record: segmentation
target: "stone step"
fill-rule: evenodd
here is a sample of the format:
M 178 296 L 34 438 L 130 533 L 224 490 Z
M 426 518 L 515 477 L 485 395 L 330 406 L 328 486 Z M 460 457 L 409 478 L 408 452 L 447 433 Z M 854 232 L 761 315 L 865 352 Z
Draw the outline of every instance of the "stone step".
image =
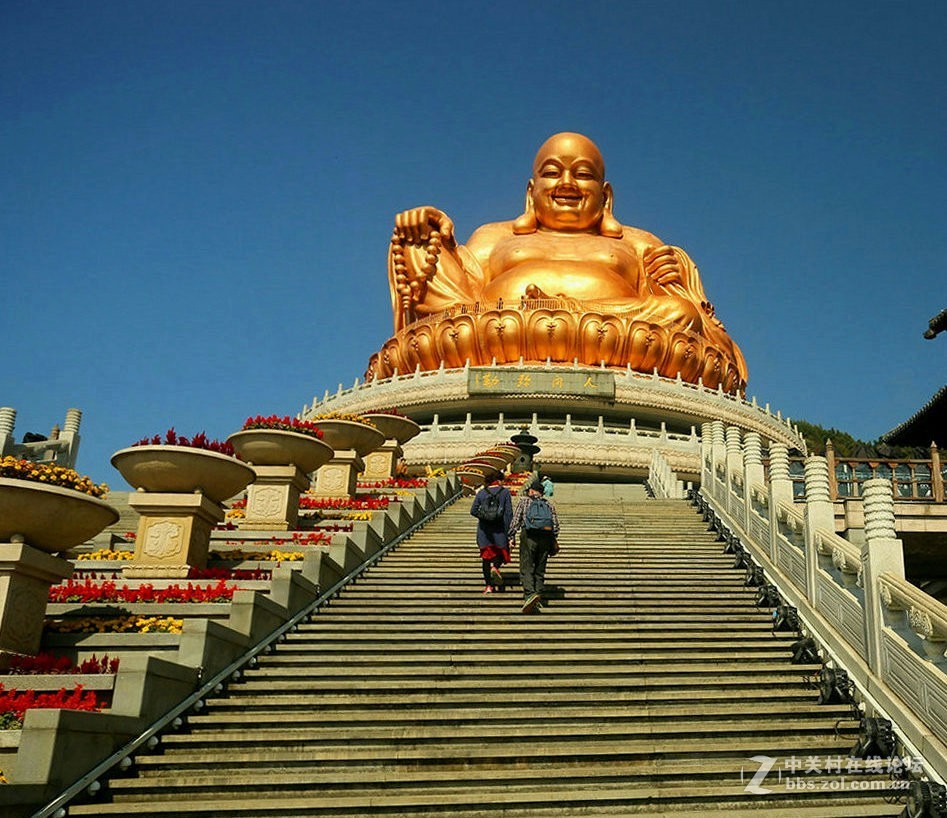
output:
M 290 786 L 297 794 L 309 792 L 320 798 L 354 796 L 380 798 L 394 795 L 415 797 L 431 791 L 446 795 L 467 793 L 475 796 L 479 783 L 476 770 L 465 776 L 463 771 L 421 769 L 384 771 L 373 782 L 366 767 L 350 773 L 343 768 L 324 772 L 317 769 L 304 768 L 283 770 L 253 770 L 237 779 L 225 774 L 196 774 L 175 782 L 175 788 L 192 798 L 218 797 L 222 790 L 232 797 L 242 792 L 252 796 L 266 792 L 277 793 Z M 750 777 L 745 770 L 730 765 L 699 762 L 657 765 L 652 762 L 569 766 L 542 768 L 513 768 L 502 775 L 503 791 L 509 793 L 528 793 L 538 788 L 642 786 L 746 786 Z M 117 801 L 130 801 L 146 794 L 159 800 L 169 800 L 176 795 L 164 789 L 167 777 L 147 775 L 140 779 L 115 782 L 113 792 Z M 810 787 L 828 792 L 836 779 L 829 774 L 798 774 L 782 776 L 777 783 L 785 789 L 804 790 Z M 856 774 L 848 777 L 850 785 L 879 790 L 892 784 L 878 775 Z
M 853 743 L 852 737 L 836 737 L 823 724 L 821 730 L 784 731 L 763 737 L 756 735 L 660 736 L 630 737 L 618 734 L 603 736 L 590 735 L 568 736 L 560 741 L 500 736 L 489 742 L 420 741 L 409 739 L 396 743 L 340 742 L 323 746 L 312 740 L 254 745 L 250 743 L 243 747 L 213 745 L 196 747 L 167 747 L 161 755 L 142 755 L 135 762 L 142 769 L 167 769 L 172 775 L 179 771 L 200 768 L 207 770 L 237 769 L 252 762 L 256 769 L 305 767 L 338 764 L 381 764 L 412 768 L 453 769 L 478 767 L 483 770 L 551 765 L 657 760 L 671 765 L 681 759 L 708 759 L 741 755 L 756 770 L 757 765 L 749 760 L 755 755 L 767 754 L 775 758 L 839 755 L 848 751 Z
M 476 723 L 484 727 L 507 725 L 513 719 L 523 724 L 576 723 L 589 719 L 632 722 L 681 718 L 685 717 L 699 721 L 733 715 L 733 703 L 728 699 L 701 701 L 699 708 L 690 703 L 677 703 L 588 701 L 584 702 L 567 701 L 542 707 L 530 707 L 507 701 L 487 706 L 481 701 L 473 701 L 469 707 L 458 707 L 385 709 L 348 707 L 336 714 L 346 725 L 357 726 L 384 724 L 414 726 Z M 314 725 L 323 726 L 328 723 L 325 710 L 306 711 L 273 707 L 263 711 L 255 709 L 251 720 L 247 716 L 245 702 L 254 696 L 214 703 L 212 711 L 188 717 L 191 727 L 244 730 L 251 721 L 254 728 L 283 726 L 289 721 L 295 726 Z M 836 720 L 852 717 L 851 707 L 844 705 L 824 705 L 813 711 L 812 701 L 766 700 L 764 714 L 768 717 L 812 716 L 814 711 L 824 718 Z
M 254 724 L 245 731 L 204 729 L 196 733 L 172 733 L 163 738 L 165 752 L 178 748 L 203 752 L 226 754 L 237 748 L 275 748 L 304 744 L 308 747 L 345 749 L 355 740 L 364 748 L 380 748 L 397 756 L 404 748 L 410 750 L 437 747 L 439 752 L 462 752 L 465 747 L 484 747 L 496 744 L 508 746 L 522 735 L 516 724 L 507 722 L 496 730 L 488 731 L 478 724 L 459 725 L 367 726 L 357 727 L 346 722 L 341 725 L 302 726 L 295 724 L 264 728 Z M 588 719 L 575 723 L 532 724 L 529 731 L 529 741 L 579 742 L 584 745 L 617 740 L 631 742 L 647 740 L 658 734 L 666 741 L 678 740 L 698 745 L 707 738 L 746 737 L 766 733 L 768 737 L 838 734 L 853 742 L 858 730 L 858 721 L 851 718 L 833 721 L 825 718 L 797 718 L 787 721 L 783 715 L 772 717 L 757 712 L 746 718 L 743 714 L 691 720 L 686 713 L 675 717 L 646 719 L 637 721 Z
M 326 797 L 257 794 L 250 793 L 237 798 L 214 794 L 207 798 L 137 802 L 126 801 L 71 807 L 70 815 L 126 815 L 130 811 L 139 816 L 196 815 L 212 818 L 263 816 L 334 816 L 338 818 L 361 818 L 367 814 L 413 818 L 435 815 L 475 818 L 592 815 L 629 816 L 685 814 L 693 818 L 717 818 L 739 816 L 794 818 L 846 818 L 850 816 L 897 816 L 901 807 L 889 804 L 861 803 L 879 801 L 878 792 L 855 790 L 839 795 L 808 790 L 753 797 L 748 809 L 746 787 L 659 783 L 603 785 L 600 781 L 589 785 L 572 784 L 563 789 L 552 784 L 535 788 L 507 788 L 495 780 L 490 788 L 481 783 L 465 791 L 450 793 L 425 790 L 416 794 L 385 793 L 381 796 L 342 795 Z
M 238 705 L 248 711 L 281 710 L 293 709 L 326 712 L 330 710 L 370 709 L 402 711 L 409 716 L 421 711 L 483 706 L 483 694 L 480 688 L 427 688 L 417 691 L 396 685 L 387 689 L 339 690 L 300 692 L 289 689 L 242 692 Z M 595 687 L 583 690 L 581 700 L 576 699 L 574 686 L 566 685 L 555 688 L 504 691 L 502 698 L 493 700 L 490 705 L 496 710 L 524 707 L 534 704 L 548 710 L 583 705 L 594 707 L 603 704 L 641 705 L 644 700 L 650 706 L 699 703 L 700 707 L 727 702 L 732 708 L 735 694 L 732 689 L 708 686 L 698 690 L 687 684 L 669 685 L 650 688 L 644 696 L 639 685 L 631 685 L 622 689 Z M 743 686 L 739 691 L 739 701 L 755 707 L 767 707 L 788 702 L 808 705 L 818 711 L 815 691 L 798 685 L 788 686 L 762 685 L 757 687 Z M 229 699 L 216 704 L 221 712 L 227 712 Z
M 632 667 L 625 673 L 617 671 L 592 674 L 585 672 L 557 673 L 554 669 L 539 667 L 530 672 L 528 667 L 521 673 L 464 673 L 429 669 L 425 672 L 399 672 L 366 674 L 363 670 L 350 674 L 337 673 L 308 678 L 298 672 L 288 674 L 285 681 L 273 675 L 261 680 L 246 676 L 241 683 L 248 691 L 267 690 L 274 692 L 294 691 L 300 695 L 310 692 L 350 692 L 353 682 L 360 691 L 376 693 L 387 690 L 403 690 L 406 683 L 425 685 L 427 690 L 447 693 L 483 689 L 488 685 L 500 687 L 519 683 L 528 678 L 532 692 L 599 688 L 616 692 L 630 690 L 643 695 L 642 687 L 645 683 L 649 689 L 671 689 L 687 691 L 693 696 L 705 688 L 730 690 L 731 695 L 742 695 L 747 688 L 774 686 L 803 687 L 798 672 L 781 671 L 775 666 L 761 663 L 740 673 L 729 672 L 716 679 L 705 670 L 672 674 L 641 665 Z M 818 670 L 817 666 L 797 666 L 812 673 Z
M 573 666 L 590 666 L 594 663 L 636 663 L 661 661 L 678 662 L 683 658 L 691 659 L 701 664 L 731 660 L 744 661 L 785 661 L 787 655 L 785 647 L 775 644 L 762 644 L 753 649 L 720 647 L 716 650 L 696 649 L 691 645 L 681 644 L 675 649 L 664 646 L 654 646 L 650 650 L 632 649 L 619 650 L 614 647 L 566 647 L 560 650 L 545 645 L 538 647 L 529 642 L 513 643 L 499 647 L 495 643 L 486 642 L 479 644 L 453 647 L 435 646 L 422 647 L 418 644 L 393 653 L 390 645 L 378 645 L 373 648 L 359 646 L 340 651 L 322 650 L 317 658 L 308 651 L 293 652 L 283 648 L 274 656 L 260 657 L 260 665 L 270 669 L 294 669 L 304 666 L 329 667 L 338 665 L 366 667 L 388 665 L 449 665 L 504 666 L 508 664 L 522 664 L 527 656 L 530 663 L 562 663 L 566 650 Z
M 160 753 L 136 758 L 138 776 L 113 782 L 112 801 L 71 807 L 71 815 L 292 816 L 456 816 L 460 818 L 680 815 L 714 818 L 838 818 L 846 816 L 895 816 L 901 811 L 870 787 L 889 784 L 880 777 L 849 775 L 850 791 L 832 790 L 833 775 L 768 776 L 766 796 L 746 791 L 760 755 L 781 759 L 848 755 L 858 726 L 854 713 L 846 706 L 821 707 L 806 677 L 818 669 L 788 662 L 793 634 L 773 634 L 771 611 L 760 607 L 716 535 L 685 502 L 591 501 L 601 489 L 585 487 L 573 504 L 567 487 L 559 506 L 562 553 L 548 563 L 549 602 L 538 617 L 521 615 L 516 560 L 504 569 L 510 587 L 505 593 L 481 596 L 480 564 L 467 497 L 404 542 L 228 688 L 226 696 L 211 700 L 184 732 L 163 736 Z

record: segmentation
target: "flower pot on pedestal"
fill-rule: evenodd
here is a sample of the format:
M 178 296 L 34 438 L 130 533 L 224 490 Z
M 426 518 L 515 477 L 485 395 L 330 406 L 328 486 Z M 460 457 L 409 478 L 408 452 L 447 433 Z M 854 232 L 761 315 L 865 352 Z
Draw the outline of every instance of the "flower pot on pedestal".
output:
M 317 419 L 311 422 L 324 433 L 323 440 L 334 449 L 334 457 L 317 471 L 314 493 L 318 496 L 335 497 L 351 496 L 355 495 L 357 475 L 364 470 L 364 456 L 374 451 L 385 443 L 385 435 L 373 426 L 358 422 L 336 419 Z
M 408 417 L 383 413 L 367 413 L 362 416 L 373 423 L 385 437 L 385 441 L 378 449 L 364 457 L 365 468 L 362 478 L 369 480 L 385 481 L 394 478 L 397 464 L 403 453 L 402 446 L 420 433 L 421 427 Z
M 238 454 L 253 467 L 256 477 L 248 489 L 246 516 L 239 524 L 240 529 L 257 530 L 290 530 L 298 524 L 299 494 L 309 488 L 310 482 L 309 474 L 330 460 L 333 455 L 332 447 L 311 435 L 276 429 L 250 429 L 235 433 L 227 439 Z
M 0 650 L 35 655 L 39 649 L 50 586 L 72 575 L 73 567 L 69 561 L 52 555 L 88 540 L 119 519 L 118 512 L 103 501 L 78 491 L 20 479 L 0 478 Z
M 233 457 L 202 449 L 168 445 L 150 445 L 127 448 L 115 453 L 110 462 L 137 491 L 129 497 L 129 505 L 141 514 L 133 562 L 123 569 L 127 575 L 139 577 L 185 577 L 191 567 L 206 567 L 211 529 L 226 517 L 221 503 L 244 489 L 254 477 L 253 469 Z

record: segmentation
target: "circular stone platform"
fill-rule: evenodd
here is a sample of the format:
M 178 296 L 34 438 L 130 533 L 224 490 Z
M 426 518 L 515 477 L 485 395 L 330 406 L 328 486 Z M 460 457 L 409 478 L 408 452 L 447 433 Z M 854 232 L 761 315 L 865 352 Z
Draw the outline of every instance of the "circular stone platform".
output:
M 699 436 L 702 423 L 718 420 L 746 431 L 756 431 L 764 439 L 804 450 L 802 438 L 788 420 L 753 402 L 702 386 L 632 371 L 573 365 L 529 364 L 422 371 L 355 385 L 315 400 L 300 415 L 304 420 L 325 412 L 362 413 L 393 406 L 422 426 L 422 432 L 403 447 L 408 466 L 453 466 L 526 428 L 537 437 L 541 451 L 536 460 L 555 477 L 638 481 L 647 475 L 653 449 L 658 449 L 682 480 L 699 480 Z

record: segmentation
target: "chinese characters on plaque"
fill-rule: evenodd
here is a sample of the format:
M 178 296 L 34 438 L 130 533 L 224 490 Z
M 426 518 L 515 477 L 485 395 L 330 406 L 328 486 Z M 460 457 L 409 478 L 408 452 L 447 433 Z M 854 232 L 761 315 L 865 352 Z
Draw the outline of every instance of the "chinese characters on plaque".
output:
M 467 389 L 469 395 L 503 394 L 507 395 L 528 394 L 566 395 L 595 397 L 614 401 L 615 393 L 614 374 L 609 372 L 577 372 L 540 369 L 534 370 L 477 367 L 469 369 Z

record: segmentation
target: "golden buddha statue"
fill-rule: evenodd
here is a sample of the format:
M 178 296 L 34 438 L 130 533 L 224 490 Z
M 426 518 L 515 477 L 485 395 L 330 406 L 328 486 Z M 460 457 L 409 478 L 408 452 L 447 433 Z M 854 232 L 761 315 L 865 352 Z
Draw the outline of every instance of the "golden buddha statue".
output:
M 440 210 L 426 205 L 398 213 L 387 260 L 396 333 L 370 361 L 366 379 L 381 378 L 399 372 L 456 366 L 529 361 L 626 367 L 683 379 L 732 392 L 745 389 L 747 370 L 742 354 L 726 332 L 704 292 L 696 266 L 682 249 L 665 244 L 649 232 L 620 224 L 613 215 L 613 194 L 600 151 L 590 139 L 577 133 L 560 133 L 549 138 L 538 150 L 527 187 L 525 212 L 518 219 L 480 226 L 464 246 L 456 243 L 452 220 Z

